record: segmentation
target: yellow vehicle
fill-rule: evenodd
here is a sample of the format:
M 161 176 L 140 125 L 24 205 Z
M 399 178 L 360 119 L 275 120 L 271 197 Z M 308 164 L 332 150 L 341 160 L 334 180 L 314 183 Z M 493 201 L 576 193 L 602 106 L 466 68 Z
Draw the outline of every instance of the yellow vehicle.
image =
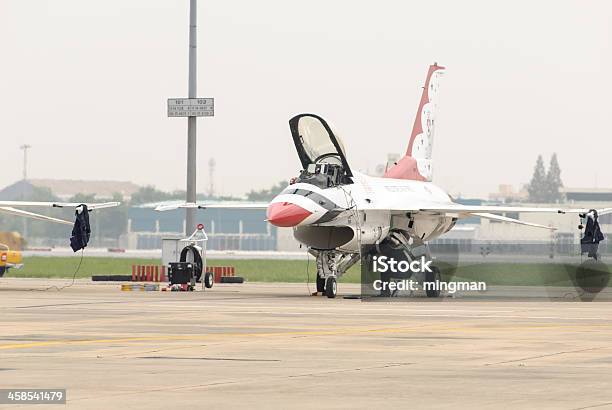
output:
M 11 250 L 6 244 L 0 243 L 0 278 L 11 268 L 20 268 L 23 266 L 22 261 L 22 255 L 20 251 L 15 250 Z

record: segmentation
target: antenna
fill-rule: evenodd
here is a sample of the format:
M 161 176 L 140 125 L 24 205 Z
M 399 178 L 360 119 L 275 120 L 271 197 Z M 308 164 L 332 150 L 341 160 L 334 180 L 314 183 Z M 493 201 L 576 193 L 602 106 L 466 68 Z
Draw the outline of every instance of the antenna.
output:
M 19 147 L 22 151 L 23 149 L 23 179 L 24 181 L 27 180 L 27 152 L 31 147 L 31 145 L 25 144 L 24 144 Z
M 22 144 L 19 148 L 23 150 L 23 179 L 24 183 L 27 180 L 27 153 L 31 146 L 27 144 Z M 24 238 L 28 237 L 28 222 L 25 217 L 23 220 L 23 230 L 22 235 Z M 22 184 L 22 199 L 25 199 L 26 193 L 26 183 Z
M 215 159 L 211 157 L 209 160 L 208 164 L 209 168 L 209 196 L 212 197 L 214 196 L 214 174 L 216 163 Z

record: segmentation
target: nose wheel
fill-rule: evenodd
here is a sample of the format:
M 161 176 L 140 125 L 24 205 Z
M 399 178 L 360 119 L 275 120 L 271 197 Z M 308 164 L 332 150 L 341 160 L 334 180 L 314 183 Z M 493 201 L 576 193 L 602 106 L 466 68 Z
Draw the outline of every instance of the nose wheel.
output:
M 327 278 L 325 285 L 325 295 L 329 298 L 335 298 L 337 294 L 337 282 L 335 277 L 331 276 Z

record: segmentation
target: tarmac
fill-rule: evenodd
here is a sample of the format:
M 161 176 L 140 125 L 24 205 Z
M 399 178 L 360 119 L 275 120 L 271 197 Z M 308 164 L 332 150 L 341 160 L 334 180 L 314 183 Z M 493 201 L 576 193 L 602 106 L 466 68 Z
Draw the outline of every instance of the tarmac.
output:
M 69 285 L 69 280 L 2 278 L 0 284 L 0 388 L 67 388 L 68 408 L 106 409 L 231 408 L 418 408 L 439 409 L 480 408 L 597 409 L 612 408 L 612 304 L 562 298 L 510 297 L 429 299 L 416 297 L 394 302 L 365 302 L 341 297 L 359 292 L 358 286 L 340 283 L 338 299 L 310 296 L 306 284 L 249 283 L 240 285 L 215 285 L 211 290 L 192 292 L 121 292 L 119 283 L 95 283 L 83 280 L 61 290 L 47 287 Z M 7 409 L 21 408 L 25 405 L 0 406 Z

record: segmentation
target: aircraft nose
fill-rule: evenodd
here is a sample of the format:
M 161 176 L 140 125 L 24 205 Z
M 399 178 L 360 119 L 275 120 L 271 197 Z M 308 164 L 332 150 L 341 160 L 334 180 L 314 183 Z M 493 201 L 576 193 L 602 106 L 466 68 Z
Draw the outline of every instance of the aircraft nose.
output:
M 287 202 L 277 202 L 269 205 L 267 211 L 267 220 L 272 224 L 279 227 L 292 227 L 297 225 L 313 213 L 295 204 Z

